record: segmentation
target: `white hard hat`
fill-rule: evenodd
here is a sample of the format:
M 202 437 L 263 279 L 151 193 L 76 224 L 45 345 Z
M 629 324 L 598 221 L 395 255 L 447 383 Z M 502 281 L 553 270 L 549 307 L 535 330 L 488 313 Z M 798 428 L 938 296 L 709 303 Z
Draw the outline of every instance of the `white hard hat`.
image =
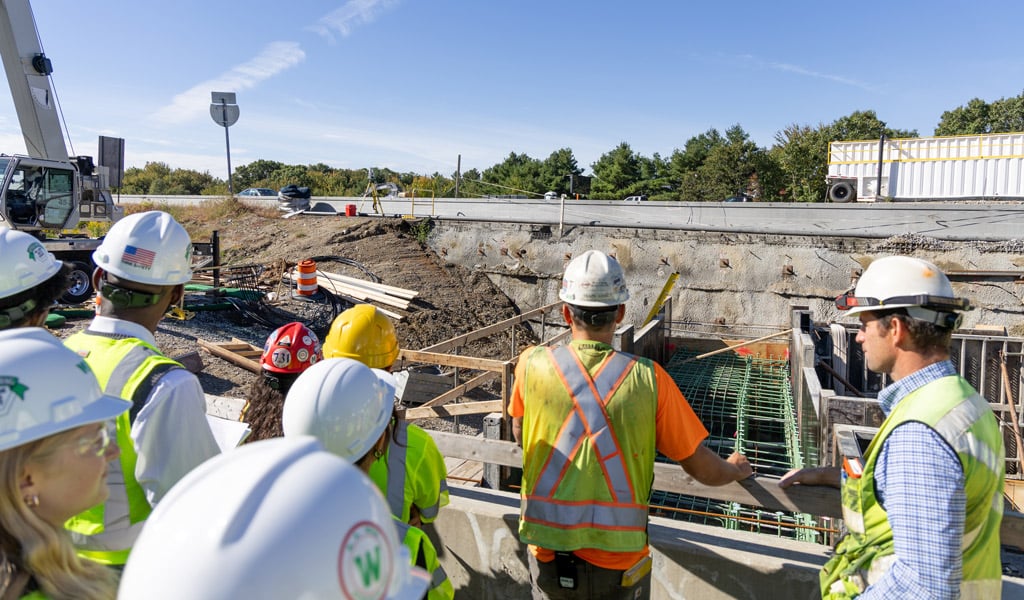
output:
M 319 439 L 328 450 L 348 460 L 355 461 L 363 457 L 379 439 L 392 417 L 395 388 L 380 374 L 354 359 L 334 358 L 321 361 L 300 374 L 288 391 L 283 409 L 282 422 L 284 436 L 311 435 Z
M 187 231 L 168 213 L 159 210 L 128 215 L 114 224 L 92 256 L 97 266 L 118 277 L 133 282 L 155 285 L 176 285 L 188 282 L 192 276 L 191 266 L 192 244 Z
M 864 312 L 903 308 L 910 317 L 948 327 L 955 327 L 955 312 L 971 309 L 968 299 L 955 297 L 950 281 L 945 274 L 932 263 L 918 258 L 903 256 L 892 256 L 877 259 L 870 264 L 858 280 L 853 294 L 845 294 L 836 298 L 836 307 L 845 311 L 842 316 L 851 316 Z
M 0 451 L 8 449 L 80 426 L 112 419 L 130 408 L 130 402 L 103 393 L 94 374 L 82 357 L 66 347 L 56 338 L 41 328 L 27 327 L 0 331 Z
M 120 582 L 118 598 L 132 600 L 256 598 L 379 599 L 418 599 L 424 594 L 429 584 L 425 570 L 411 566 L 408 552 L 398 538 L 387 504 L 370 479 L 356 467 L 328 452 L 312 437 L 270 439 L 248 444 L 208 460 L 181 479 L 156 506 L 135 543 Z
M 36 238 L 26 233 L 3 227 L 0 231 L 0 254 L 3 258 L 3 264 L 0 268 L 0 298 L 5 298 L 30 289 L 46 281 L 58 272 L 62 265 Z
M 630 298 L 623 270 L 617 261 L 600 251 L 591 250 L 571 260 L 565 270 L 558 299 L 570 304 L 583 307 L 614 307 L 625 303 Z

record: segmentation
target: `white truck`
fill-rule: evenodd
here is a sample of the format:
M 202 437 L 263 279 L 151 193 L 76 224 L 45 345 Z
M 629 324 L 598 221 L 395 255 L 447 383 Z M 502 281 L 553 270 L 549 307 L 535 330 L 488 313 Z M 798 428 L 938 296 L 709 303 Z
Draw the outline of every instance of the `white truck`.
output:
M 832 202 L 925 201 L 960 200 L 1024 200 L 1024 132 L 982 135 L 831 142 L 829 146 L 827 198 Z
M 56 257 L 73 264 L 72 285 L 63 299 L 69 303 L 83 302 L 92 296 L 91 274 L 93 269 L 91 254 L 101 241 L 86 234 L 64 233 L 87 221 L 114 222 L 123 215 L 123 209 L 114 203 L 109 188 L 110 169 L 87 156 L 68 157 L 50 79 L 52 65 L 43 52 L 29 0 L 0 0 L 0 53 L 27 149 L 27 155 L 0 154 L 0 226 L 21 230 L 36 236 Z M 100 143 L 111 142 L 117 147 L 110 153 L 118 157 L 115 173 L 120 180 L 123 139 L 103 138 Z

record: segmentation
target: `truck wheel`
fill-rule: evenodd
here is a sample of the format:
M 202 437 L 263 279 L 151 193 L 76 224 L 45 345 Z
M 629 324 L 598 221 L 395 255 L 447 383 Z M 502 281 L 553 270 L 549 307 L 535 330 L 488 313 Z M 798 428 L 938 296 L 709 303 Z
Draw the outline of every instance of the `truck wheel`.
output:
M 68 304 L 81 304 L 91 299 L 94 291 L 92 285 L 92 270 L 87 263 L 79 261 L 71 262 L 72 268 L 69 278 L 69 286 L 67 290 L 61 298 L 61 302 Z
M 835 184 L 834 184 L 829 188 L 828 197 L 831 202 L 842 203 L 848 202 L 854 198 L 855 193 L 852 185 L 848 182 L 840 182 Z

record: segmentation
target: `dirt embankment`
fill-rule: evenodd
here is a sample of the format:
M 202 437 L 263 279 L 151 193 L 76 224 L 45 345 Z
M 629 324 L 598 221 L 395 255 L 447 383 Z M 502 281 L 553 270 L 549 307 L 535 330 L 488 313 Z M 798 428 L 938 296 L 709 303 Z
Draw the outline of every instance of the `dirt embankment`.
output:
M 306 258 L 321 257 L 320 268 L 359 278 L 379 277 L 381 283 L 419 292 L 407 310 L 379 305 L 403 317 L 395 323 L 401 347 L 417 350 L 514 316 L 517 310 L 510 300 L 483 275 L 444 261 L 418 240 L 429 232 L 429 223 L 377 218 L 301 216 L 285 220 L 272 211 L 254 211 L 238 205 L 226 215 L 220 206 L 206 214 L 201 209 L 169 210 L 188 228 L 195 242 L 208 241 L 213 230 L 219 233 L 222 265 L 261 265 L 261 283 L 282 294 L 290 293 L 281 281 L 280 272 Z M 196 310 L 190 320 L 164 319 L 156 332 L 157 343 L 169 357 L 198 350 L 197 339 L 222 342 L 237 338 L 260 347 L 272 329 L 233 310 Z M 242 398 L 255 375 L 224 360 L 201 352 L 205 366 L 199 377 L 206 393 Z M 489 358 L 509 358 L 508 336 L 477 342 L 467 354 Z M 191 293 L 186 296 L 186 305 L 195 307 L 215 303 L 209 294 Z M 54 332 L 62 338 L 86 326 L 89 320 L 83 317 Z M 516 336 L 525 343 L 529 335 Z

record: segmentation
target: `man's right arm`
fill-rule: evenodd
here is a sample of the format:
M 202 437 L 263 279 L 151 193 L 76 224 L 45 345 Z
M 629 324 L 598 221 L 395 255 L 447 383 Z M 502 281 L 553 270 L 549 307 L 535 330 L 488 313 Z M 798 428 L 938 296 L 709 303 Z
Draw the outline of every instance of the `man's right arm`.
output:
M 700 445 L 690 457 L 679 461 L 684 470 L 700 483 L 710 486 L 720 486 L 749 477 L 752 473 L 752 467 L 746 457 L 742 454 L 735 452 L 727 459 L 723 459 L 704 445 Z

